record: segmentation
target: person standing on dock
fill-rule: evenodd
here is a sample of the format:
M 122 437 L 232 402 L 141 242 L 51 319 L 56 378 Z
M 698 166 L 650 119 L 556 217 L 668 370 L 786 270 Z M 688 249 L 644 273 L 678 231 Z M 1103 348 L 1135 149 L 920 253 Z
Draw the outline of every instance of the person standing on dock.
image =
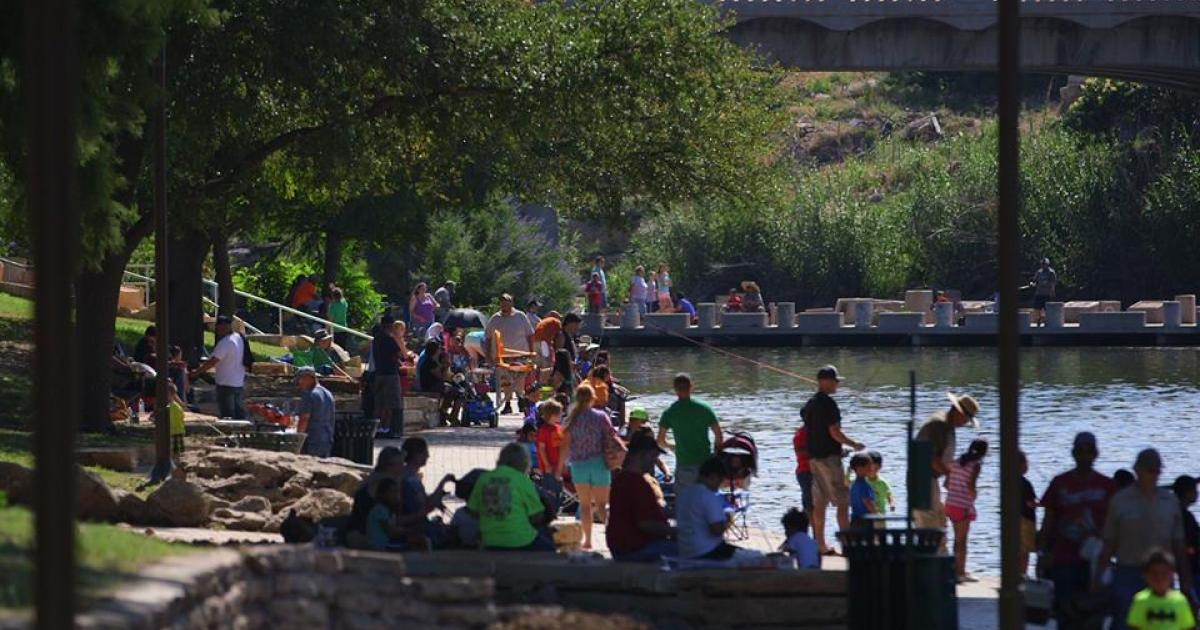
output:
M 948 392 L 947 397 L 952 404 L 949 410 L 933 414 L 920 429 L 916 437 L 917 441 L 929 441 L 932 445 L 932 455 L 931 459 L 932 477 L 929 510 L 913 510 L 914 523 L 918 528 L 946 530 L 946 513 L 941 491 L 942 478 L 949 474 L 951 467 L 955 460 L 956 442 L 956 429 L 974 423 L 978 426 L 975 419 L 979 409 L 977 401 L 969 395 L 959 396 Z M 940 550 L 945 553 L 947 544 L 943 538 Z
M 672 432 L 675 440 L 676 465 L 675 476 L 676 491 L 677 497 L 684 488 L 697 482 L 700 467 L 713 453 L 713 443 L 719 450 L 723 441 L 722 431 L 717 416 L 710 406 L 705 403 L 692 398 L 693 383 L 689 374 L 681 373 L 675 377 L 673 385 L 678 400 L 662 413 L 657 439 L 660 445 L 666 447 L 666 438 L 668 430 Z M 711 430 L 714 440 L 710 442 L 709 435 Z
M 814 538 L 823 556 L 836 554 L 827 544 L 824 536 L 826 507 L 831 504 L 836 507 L 839 531 L 849 528 L 849 488 L 842 463 L 842 446 L 848 446 L 855 450 L 863 449 L 864 445 L 846 436 L 841 428 L 841 412 L 833 396 L 837 391 L 841 378 L 835 366 L 828 365 L 819 369 L 817 373 L 817 391 L 803 407 L 801 414 L 807 435 L 807 447 L 812 478 L 813 503 L 811 524 L 813 528 Z
M 1038 325 L 1045 325 L 1045 304 L 1055 297 L 1057 280 L 1057 274 L 1050 264 L 1050 258 L 1042 258 L 1039 269 L 1033 275 L 1032 279 L 1035 295 L 1035 302 L 1034 307 L 1037 312 L 1038 320 Z

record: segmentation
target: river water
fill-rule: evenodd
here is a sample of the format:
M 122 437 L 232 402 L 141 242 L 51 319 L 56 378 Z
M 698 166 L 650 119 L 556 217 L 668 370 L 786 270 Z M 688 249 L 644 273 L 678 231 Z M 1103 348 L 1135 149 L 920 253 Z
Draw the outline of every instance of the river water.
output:
M 1196 440 L 1200 426 L 1200 348 L 1023 348 L 1022 352 L 1021 443 L 1030 463 L 1028 476 L 1039 496 L 1054 475 L 1071 467 L 1070 448 L 1073 434 L 1085 429 L 1097 434 L 1100 450 L 1097 468 L 1108 475 L 1118 468 L 1130 468 L 1138 450 L 1152 446 L 1160 450 L 1165 460 L 1164 484 L 1181 474 L 1200 474 Z M 900 512 L 905 504 L 905 434 L 909 415 L 908 370 L 917 371 L 917 426 L 931 413 L 948 407 L 946 391 L 972 394 L 981 402 L 981 434 L 994 448 L 985 461 L 979 483 L 978 516 L 970 535 L 969 570 L 986 574 L 999 574 L 999 473 L 996 374 L 997 354 L 991 348 L 749 348 L 736 351 L 744 357 L 811 377 L 822 364 L 834 363 L 845 378 L 836 398 L 841 406 L 845 433 L 884 454 L 883 476 L 889 480 Z M 671 379 L 679 371 L 689 372 L 696 383 L 696 396 L 713 406 L 725 428 L 752 433 L 760 451 L 759 473 L 752 486 L 750 523 L 774 531 L 787 508 L 800 505 L 791 440 L 812 386 L 804 381 L 698 348 L 638 349 L 616 349 L 613 360 L 616 376 L 639 397 L 630 404 L 647 408 L 655 419 L 672 402 Z M 976 432 L 969 427 L 958 431 L 958 448 L 964 449 Z M 830 509 L 828 532 L 836 531 Z

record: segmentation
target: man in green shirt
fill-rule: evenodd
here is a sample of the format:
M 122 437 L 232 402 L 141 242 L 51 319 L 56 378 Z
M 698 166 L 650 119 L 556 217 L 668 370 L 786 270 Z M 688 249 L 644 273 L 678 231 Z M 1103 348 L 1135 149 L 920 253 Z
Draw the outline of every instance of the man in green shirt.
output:
M 678 399 L 661 416 L 658 440 L 661 446 L 667 447 L 666 437 L 668 429 L 672 432 L 675 440 L 676 470 L 675 474 L 676 494 L 697 481 L 699 466 L 712 455 L 714 442 L 719 450 L 723 441 L 722 433 L 717 416 L 710 406 L 691 397 L 693 386 L 691 378 L 688 374 L 681 373 L 674 378 L 674 390 Z M 711 429 L 714 440 L 710 442 L 709 435 Z
M 554 543 L 537 531 L 545 519 L 545 508 L 538 493 L 529 476 L 530 460 L 529 452 L 523 444 L 512 442 L 501 449 L 496 468 L 481 475 L 475 484 L 467 503 L 468 512 L 479 519 L 480 534 L 485 548 L 499 550 L 555 551 Z

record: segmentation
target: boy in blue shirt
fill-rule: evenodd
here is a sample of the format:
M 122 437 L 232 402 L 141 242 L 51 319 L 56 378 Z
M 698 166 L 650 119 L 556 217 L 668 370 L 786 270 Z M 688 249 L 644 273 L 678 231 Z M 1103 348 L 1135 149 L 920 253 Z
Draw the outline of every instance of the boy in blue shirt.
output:
M 850 466 L 855 476 L 855 480 L 851 486 L 850 495 L 851 527 L 857 529 L 871 528 L 873 524 L 867 520 L 868 515 L 879 513 L 876 503 L 876 494 L 869 480 L 873 466 L 871 459 L 867 453 L 856 453 L 851 457 Z

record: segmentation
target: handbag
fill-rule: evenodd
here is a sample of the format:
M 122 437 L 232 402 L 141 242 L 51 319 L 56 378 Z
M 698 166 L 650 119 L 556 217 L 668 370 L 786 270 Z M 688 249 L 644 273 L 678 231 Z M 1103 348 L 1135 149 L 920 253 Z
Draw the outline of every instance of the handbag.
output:
M 618 437 L 615 431 L 611 429 L 605 432 L 604 445 L 604 457 L 607 468 L 611 471 L 619 470 L 623 465 L 626 453 L 628 449 L 624 442 Z

